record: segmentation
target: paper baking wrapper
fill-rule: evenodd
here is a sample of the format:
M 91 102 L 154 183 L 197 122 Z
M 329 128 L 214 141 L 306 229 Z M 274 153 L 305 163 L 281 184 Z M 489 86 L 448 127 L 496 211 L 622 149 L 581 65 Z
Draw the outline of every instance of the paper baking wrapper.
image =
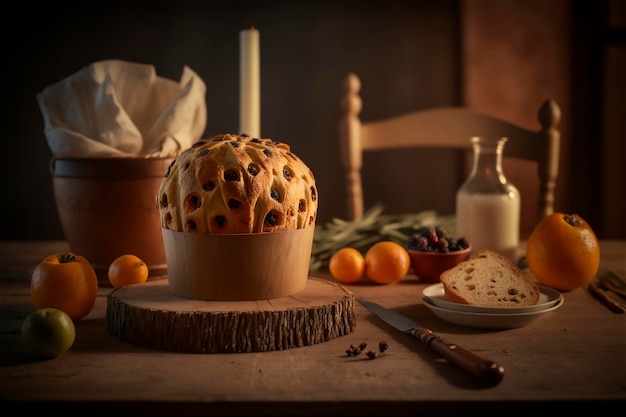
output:
M 219 234 L 185 233 L 162 228 L 168 271 L 169 289 L 171 293 L 188 298 L 210 300 L 237 301 L 278 298 L 292 295 L 304 290 L 307 282 L 315 227 L 311 226 L 305 228 L 291 231 L 267 233 L 235 234 Z

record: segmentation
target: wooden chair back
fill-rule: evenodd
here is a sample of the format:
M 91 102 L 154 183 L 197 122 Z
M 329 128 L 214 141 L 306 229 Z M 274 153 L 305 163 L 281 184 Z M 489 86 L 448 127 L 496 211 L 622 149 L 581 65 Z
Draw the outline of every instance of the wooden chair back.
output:
M 363 153 L 390 149 L 411 148 L 439 148 L 471 150 L 470 136 L 508 137 L 508 141 L 504 149 L 504 156 L 529 160 L 537 162 L 537 171 L 539 179 L 539 196 L 537 210 L 537 221 L 554 211 L 554 191 L 559 167 L 560 133 L 557 127 L 561 117 L 560 108 L 554 100 L 546 100 L 538 110 L 538 118 L 541 128 L 537 131 L 528 130 L 500 119 L 476 112 L 464 107 L 444 107 L 417 111 L 377 121 L 362 122 L 359 117 L 362 107 L 362 101 L 360 95 L 361 81 L 355 73 L 349 73 L 344 80 L 341 102 L 342 112 L 339 127 L 340 153 L 345 176 L 348 216 L 348 220 L 355 220 L 361 218 L 364 212 L 363 189 L 361 174 Z

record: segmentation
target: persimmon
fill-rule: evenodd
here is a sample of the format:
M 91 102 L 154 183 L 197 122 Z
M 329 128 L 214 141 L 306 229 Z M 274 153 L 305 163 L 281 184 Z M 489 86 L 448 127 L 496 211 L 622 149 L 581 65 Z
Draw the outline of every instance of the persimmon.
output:
M 600 261 L 600 249 L 598 240 L 591 226 L 577 214 L 567 214 L 556 212 L 543 218 L 534 228 L 527 242 L 526 255 L 526 261 L 531 272 L 542 285 L 561 291 L 569 291 L 579 288 L 591 281 L 597 273 Z
M 36 309 L 55 308 L 64 312 L 74 321 L 81 319 L 91 312 L 95 304 L 98 291 L 98 280 L 94 269 L 85 257 L 69 252 L 61 252 L 50 255 L 37 265 L 32 273 L 30 287 L 31 297 Z

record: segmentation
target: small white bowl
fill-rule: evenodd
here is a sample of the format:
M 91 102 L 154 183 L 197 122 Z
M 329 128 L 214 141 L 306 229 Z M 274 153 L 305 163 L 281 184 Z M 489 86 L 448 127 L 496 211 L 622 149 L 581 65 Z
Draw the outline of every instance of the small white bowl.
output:
M 523 313 L 502 313 L 498 314 L 492 313 L 481 313 L 455 310 L 443 308 L 432 304 L 427 297 L 423 297 L 424 305 L 433 312 L 436 316 L 445 321 L 454 324 L 466 327 L 496 330 L 510 329 L 524 327 L 541 318 L 546 314 L 556 310 L 563 305 L 564 299 L 560 298 L 558 302 L 550 307 L 541 310 L 537 310 Z

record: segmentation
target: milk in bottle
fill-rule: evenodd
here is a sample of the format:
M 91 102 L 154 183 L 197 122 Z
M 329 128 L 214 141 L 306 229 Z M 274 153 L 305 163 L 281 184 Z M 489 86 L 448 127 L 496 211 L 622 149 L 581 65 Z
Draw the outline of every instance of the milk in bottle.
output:
M 518 250 L 521 202 L 519 192 L 516 187 L 507 181 L 502 170 L 502 154 L 507 138 L 500 137 L 492 138 L 474 137 L 470 139 L 474 150 L 474 158 L 472 171 L 457 193 L 456 200 L 456 232 L 457 236 L 466 238 L 472 246 L 473 253 L 483 249 L 488 249 L 506 256 L 516 264 L 518 260 Z

